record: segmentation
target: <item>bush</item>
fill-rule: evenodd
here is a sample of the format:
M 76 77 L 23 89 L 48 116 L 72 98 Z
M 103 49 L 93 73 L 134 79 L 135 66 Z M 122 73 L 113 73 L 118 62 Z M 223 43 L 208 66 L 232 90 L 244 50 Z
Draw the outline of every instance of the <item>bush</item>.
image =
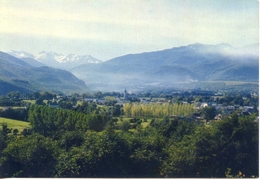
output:
M 141 119 L 137 118 L 133 118 L 128 121 L 131 123 L 135 123 L 139 121 Z
M 128 121 L 124 121 L 121 125 L 122 126 L 120 126 L 122 131 L 128 131 L 130 127 L 130 123 Z

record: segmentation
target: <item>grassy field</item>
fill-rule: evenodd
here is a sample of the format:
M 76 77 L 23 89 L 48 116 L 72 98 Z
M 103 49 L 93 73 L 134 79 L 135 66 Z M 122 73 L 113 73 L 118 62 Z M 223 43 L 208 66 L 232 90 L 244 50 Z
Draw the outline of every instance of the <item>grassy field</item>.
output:
M 36 100 L 23 100 L 23 102 L 28 103 L 35 104 Z
M 146 118 L 146 122 L 144 122 L 144 118 L 140 118 L 142 121 L 141 125 L 143 129 L 144 128 L 147 127 L 150 123 L 152 119 L 153 118 Z M 125 117 L 121 117 L 122 121 L 121 121 L 119 117 L 118 120 L 117 124 L 120 125 L 121 125 L 121 123 L 125 121 L 130 121 L 128 120 L 135 118 L 133 117 L 127 117 L 123 116 Z M 157 120 L 161 120 L 163 118 L 154 118 Z
M 36 102 L 36 100 L 23 100 L 23 102 L 28 103 L 35 104 Z M 44 103 L 47 104 L 48 100 L 43 100 Z
M 10 128 L 14 129 L 18 129 L 19 133 L 23 131 L 23 129 L 28 128 L 30 128 L 30 126 L 29 122 L 27 122 L 16 120 L 5 118 L 0 117 L 0 125 L 4 124 L 3 123 L 7 124 L 7 127 Z
M 13 106 L 12 109 L 25 109 L 27 107 L 23 107 Z M 0 106 L 0 109 L 4 109 L 4 107 L 2 106 Z

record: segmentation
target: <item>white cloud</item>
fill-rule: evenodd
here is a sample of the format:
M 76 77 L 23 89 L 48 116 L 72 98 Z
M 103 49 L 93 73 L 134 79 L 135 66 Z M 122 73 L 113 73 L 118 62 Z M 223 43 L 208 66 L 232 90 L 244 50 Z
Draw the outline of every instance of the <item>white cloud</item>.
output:
M 214 44 L 224 42 L 241 46 L 258 42 L 258 8 L 253 5 L 258 5 L 254 0 L 248 1 L 241 0 L 237 1 L 232 0 L 228 1 L 222 0 L 215 1 L 211 0 L 203 1 L 205 0 L 162 0 L 158 1 L 152 0 L 97 0 L 83 0 L 69 1 L 57 0 L 53 1 L 15 0 L 10 1 L 2 0 L 0 3 L 0 36 L 7 33 L 24 36 L 67 39 L 75 40 L 75 44 L 70 44 L 77 46 L 77 40 L 95 41 L 99 42 L 101 46 L 108 43 L 128 46 L 137 44 L 136 47 L 147 46 L 142 48 L 148 50 L 155 47 L 160 48 L 169 48 L 173 46 L 184 45 L 197 42 Z M 5 42 L 0 42 L 2 47 Z

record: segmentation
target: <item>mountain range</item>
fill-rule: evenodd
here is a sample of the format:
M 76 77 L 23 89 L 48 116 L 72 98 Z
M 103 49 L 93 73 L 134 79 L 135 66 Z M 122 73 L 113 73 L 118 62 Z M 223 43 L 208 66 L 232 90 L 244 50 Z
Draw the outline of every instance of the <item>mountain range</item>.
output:
M 177 86 L 184 83 L 195 83 L 207 81 L 235 81 L 258 82 L 259 78 L 259 44 L 254 44 L 241 48 L 235 48 L 228 44 L 224 44 L 210 45 L 197 43 L 185 46 L 171 48 L 159 51 L 147 52 L 136 54 L 130 54 L 114 58 L 104 62 L 89 55 L 79 55 L 71 54 L 67 56 L 53 52 L 47 52 L 43 51 L 35 55 L 21 51 L 12 51 L 7 53 L 31 66 L 26 69 L 39 68 L 47 68 L 47 66 L 63 69 L 73 73 L 77 78 L 81 79 L 85 82 L 89 89 L 96 90 L 121 90 L 125 88 L 132 89 L 144 89 L 147 87 L 157 87 L 164 88 Z M 26 80 L 25 76 L 22 80 Z
M 72 69 L 71 72 L 84 81 L 90 86 L 100 89 L 104 88 L 119 89 L 132 87 L 133 88 L 144 88 L 148 86 L 159 87 L 163 88 L 177 85 L 181 83 L 188 83 L 204 81 L 258 81 L 259 68 L 258 55 L 258 44 L 255 44 L 241 48 L 235 48 L 227 44 L 210 45 L 200 44 L 191 44 L 191 45 L 172 48 L 160 51 L 149 52 L 137 54 L 130 54 L 119 57 L 97 64 L 85 65 L 81 65 Z
M 7 53 L 26 62 L 27 62 L 34 66 L 49 66 L 51 67 L 63 69 L 70 70 L 70 69 L 83 64 L 96 63 L 101 63 L 102 61 L 95 58 L 90 55 L 80 55 L 72 54 L 66 55 L 60 54 L 50 51 L 51 52 L 42 51 L 37 54 L 38 55 L 33 55 L 27 52 L 21 51 L 17 51 L 13 50 Z
M 76 91 L 77 92 L 88 89 L 85 84 L 84 81 L 80 80 L 70 72 L 63 70 L 45 66 L 36 67 L 20 59 L 3 52 L 0 52 L 0 95 L 6 94 L 11 91 L 20 91 L 21 93 L 39 91 L 49 91 L 63 93 Z

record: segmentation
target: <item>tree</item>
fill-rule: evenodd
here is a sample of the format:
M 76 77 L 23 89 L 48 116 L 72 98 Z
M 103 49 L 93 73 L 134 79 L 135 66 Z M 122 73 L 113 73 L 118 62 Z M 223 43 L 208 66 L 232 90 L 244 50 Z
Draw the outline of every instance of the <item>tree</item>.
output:
M 7 95 L 8 97 L 12 99 L 16 99 L 16 100 L 20 98 L 20 93 L 17 91 L 12 91 L 14 92 L 9 92 Z
M 111 119 L 103 115 L 101 115 L 91 114 L 88 119 L 87 122 L 88 129 L 96 131 L 101 131 L 105 128 L 106 124 L 106 123 Z
M 129 170 L 131 170 L 131 166 L 129 168 L 130 155 L 126 141 L 120 137 L 112 131 L 109 132 L 105 131 L 101 132 L 87 131 L 85 135 L 85 140 L 83 145 L 79 147 L 74 147 L 66 153 L 62 153 L 59 158 L 56 167 L 57 172 L 56 177 L 119 177 L 125 177 L 129 176 Z
M 6 146 L 7 138 L 8 140 L 8 134 L 12 131 L 6 126 L 8 125 L 4 123 L 3 125 L 2 123 L 2 129 L 0 131 L 0 157 L 3 150 Z
M 191 177 L 195 177 L 197 172 L 195 168 L 196 153 L 195 152 L 195 144 L 190 142 L 190 137 L 186 136 L 182 141 L 168 145 L 163 149 L 165 157 L 160 172 L 163 176 L 172 178 L 175 177 L 180 178 L 187 177 L 185 178 Z
M 8 127 L 6 123 L 4 123 L 3 122 L 2 127 L 1 133 L 5 141 L 6 139 L 7 141 L 8 135 L 10 132 L 11 134 L 11 129 L 9 128 Z
M 209 120 L 215 119 L 214 118 L 216 114 L 216 110 L 215 107 L 211 106 L 207 107 L 204 107 L 202 110 L 203 115 L 204 113 L 204 117 L 208 123 Z
M 72 109 L 73 108 L 73 104 L 70 102 L 65 101 L 61 101 L 59 104 L 59 107 L 65 109 Z
M 92 95 L 96 98 L 101 98 L 103 95 L 101 91 L 98 91 L 96 92 Z
M 120 127 L 123 132 L 124 130 L 124 132 L 129 130 L 130 126 L 130 122 L 128 121 L 124 121 L 122 122 Z
M 19 131 L 18 129 L 14 129 L 13 132 L 14 135 L 17 135 Z
M 131 103 L 128 103 L 124 104 L 124 108 L 123 106 L 124 110 L 124 113 L 126 116 L 130 116 L 131 115 L 131 111 L 132 105 Z
M 113 116 L 120 116 L 121 112 L 121 108 L 120 105 L 115 105 L 115 107 L 113 109 Z
M 79 131 L 66 131 L 61 137 L 59 141 L 59 145 L 67 151 L 68 151 L 73 147 L 78 147 L 82 145 L 84 141 L 84 133 L 83 133 Z
M 113 96 L 106 96 L 104 97 L 107 105 L 112 106 L 117 102 L 116 98 Z
M 216 132 L 215 134 L 216 138 L 216 142 L 218 143 L 218 148 L 216 154 L 216 158 L 215 162 L 219 164 L 218 169 L 220 173 L 224 173 L 229 167 L 232 171 L 231 175 L 236 175 L 240 171 L 250 178 L 252 175 L 257 176 L 259 175 L 258 166 L 259 166 L 258 155 L 258 147 L 259 143 L 258 130 L 258 124 L 254 122 L 255 116 L 238 117 L 237 115 L 233 114 L 232 116 L 223 119 L 217 123 L 213 126 Z
M 131 153 L 131 161 L 128 163 L 131 163 L 132 172 L 130 176 L 139 178 L 143 177 L 147 178 L 156 177 L 161 177 L 160 172 L 161 164 L 163 156 L 162 150 L 166 143 L 166 138 L 160 134 L 158 132 L 156 128 L 154 128 L 148 127 L 143 130 L 137 130 L 137 133 L 129 134 L 133 137 L 131 138 L 128 136 L 125 140 L 129 142 L 129 146 L 132 152 Z
M 53 94 L 46 91 L 42 92 L 40 92 L 40 95 L 43 99 L 48 100 L 54 99 L 53 98 L 54 95 Z
M 45 105 L 44 101 L 43 103 L 43 99 L 44 98 L 40 97 L 38 99 L 37 97 L 35 104 L 40 105 Z
M 32 96 L 33 96 L 34 99 L 37 99 L 41 96 L 39 92 L 34 92 Z
M 17 138 L 19 137 L 13 139 L 9 141 L 7 147 L 3 150 L 2 155 L 0 162 L 0 167 L 1 171 L 0 173 L 1 177 L 53 177 L 55 172 L 55 168 L 56 160 L 59 154 L 59 150 L 55 141 L 53 141 L 49 138 L 45 138 L 44 136 L 37 134 L 33 134 L 27 137 Z

